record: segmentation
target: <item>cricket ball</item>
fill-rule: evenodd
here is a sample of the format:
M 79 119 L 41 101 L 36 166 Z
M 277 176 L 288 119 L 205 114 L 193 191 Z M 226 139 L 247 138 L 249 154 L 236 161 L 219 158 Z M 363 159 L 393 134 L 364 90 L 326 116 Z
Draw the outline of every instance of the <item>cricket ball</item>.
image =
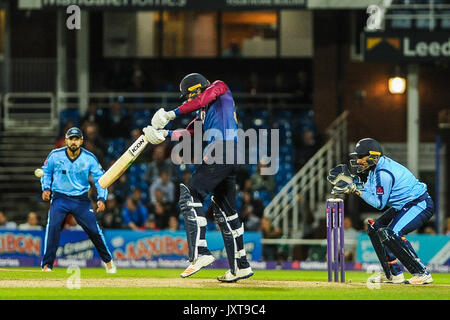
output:
M 39 178 L 43 176 L 44 172 L 42 169 L 39 168 L 34 171 L 34 175 Z

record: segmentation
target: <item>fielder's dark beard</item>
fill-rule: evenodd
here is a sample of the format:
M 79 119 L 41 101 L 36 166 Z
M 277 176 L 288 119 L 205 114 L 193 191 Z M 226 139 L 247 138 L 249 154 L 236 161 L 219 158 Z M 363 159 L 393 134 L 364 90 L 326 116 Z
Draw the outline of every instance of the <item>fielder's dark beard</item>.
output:
M 75 155 L 75 154 L 79 149 L 79 147 L 77 146 L 71 145 L 73 146 L 70 146 L 68 150 L 73 154 L 71 155 Z

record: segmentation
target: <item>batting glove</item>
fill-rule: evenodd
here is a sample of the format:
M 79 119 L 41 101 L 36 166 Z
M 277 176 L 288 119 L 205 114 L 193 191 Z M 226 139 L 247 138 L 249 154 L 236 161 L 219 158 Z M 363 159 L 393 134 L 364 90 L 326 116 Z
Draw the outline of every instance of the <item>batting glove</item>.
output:
M 162 108 L 160 108 L 153 116 L 151 121 L 151 125 L 156 129 L 161 129 L 165 127 L 168 123 L 170 121 L 176 118 L 176 115 L 174 111 L 171 111 L 167 112 Z
M 168 134 L 168 130 L 157 130 L 153 127 L 152 126 L 148 126 L 143 129 L 144 136 L 148 139 L 151 144 L 159 144 L 163 142 Z

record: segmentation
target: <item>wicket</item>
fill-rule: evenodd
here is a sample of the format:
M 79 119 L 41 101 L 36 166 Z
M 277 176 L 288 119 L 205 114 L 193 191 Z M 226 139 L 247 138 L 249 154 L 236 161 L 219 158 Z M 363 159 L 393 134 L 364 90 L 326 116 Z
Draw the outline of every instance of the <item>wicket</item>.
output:
M 339 267 L 340 269 L 341 277 L 340 281 L 345 283 L 345 267 L 344 244 L 344 203 L 343 199 L 337 198 L 327 198 L 326 211 L 327 239 L 327 256 L 328 278 L 328 282 L 333 282 L 333 269 L 334 271 L 334 281 L 339 283 Z

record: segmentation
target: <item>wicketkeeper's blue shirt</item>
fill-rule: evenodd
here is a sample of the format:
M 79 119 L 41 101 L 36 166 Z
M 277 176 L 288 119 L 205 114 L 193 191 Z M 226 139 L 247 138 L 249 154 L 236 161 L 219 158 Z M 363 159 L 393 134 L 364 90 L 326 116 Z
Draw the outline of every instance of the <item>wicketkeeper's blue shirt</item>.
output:
M 95 155 L 83 148 L 76 159 L 71 159 L 67 153 L 67 147 L 63 147 L 50 152 L 42 167 L 44 174 L 41 178 L 41 183 L 42 191 L 47 190 L 64 194 L 68 196 L 80 196 L 88 193 L 90 188 L 89 179 L 89 175 L 91 174 L 96 186 L 98 196 L 97 199 L 104 201 L 107 197 L 108 193 L 107 189 L 102 188 L 98 183 L 99 178 L 103 175 L 104 171 Z
M 401 210 L 406 204 L 418 198 L 427 191 L 427 185 L 419 181 L 406 167 L 385 156 L 381 156 L 375 168 L 369 174 L 363 190 L 361 190 L 363 199 L 369 204 L 377 209 L 381 210 L 386 206 L 391 207 L 397 210 Z

